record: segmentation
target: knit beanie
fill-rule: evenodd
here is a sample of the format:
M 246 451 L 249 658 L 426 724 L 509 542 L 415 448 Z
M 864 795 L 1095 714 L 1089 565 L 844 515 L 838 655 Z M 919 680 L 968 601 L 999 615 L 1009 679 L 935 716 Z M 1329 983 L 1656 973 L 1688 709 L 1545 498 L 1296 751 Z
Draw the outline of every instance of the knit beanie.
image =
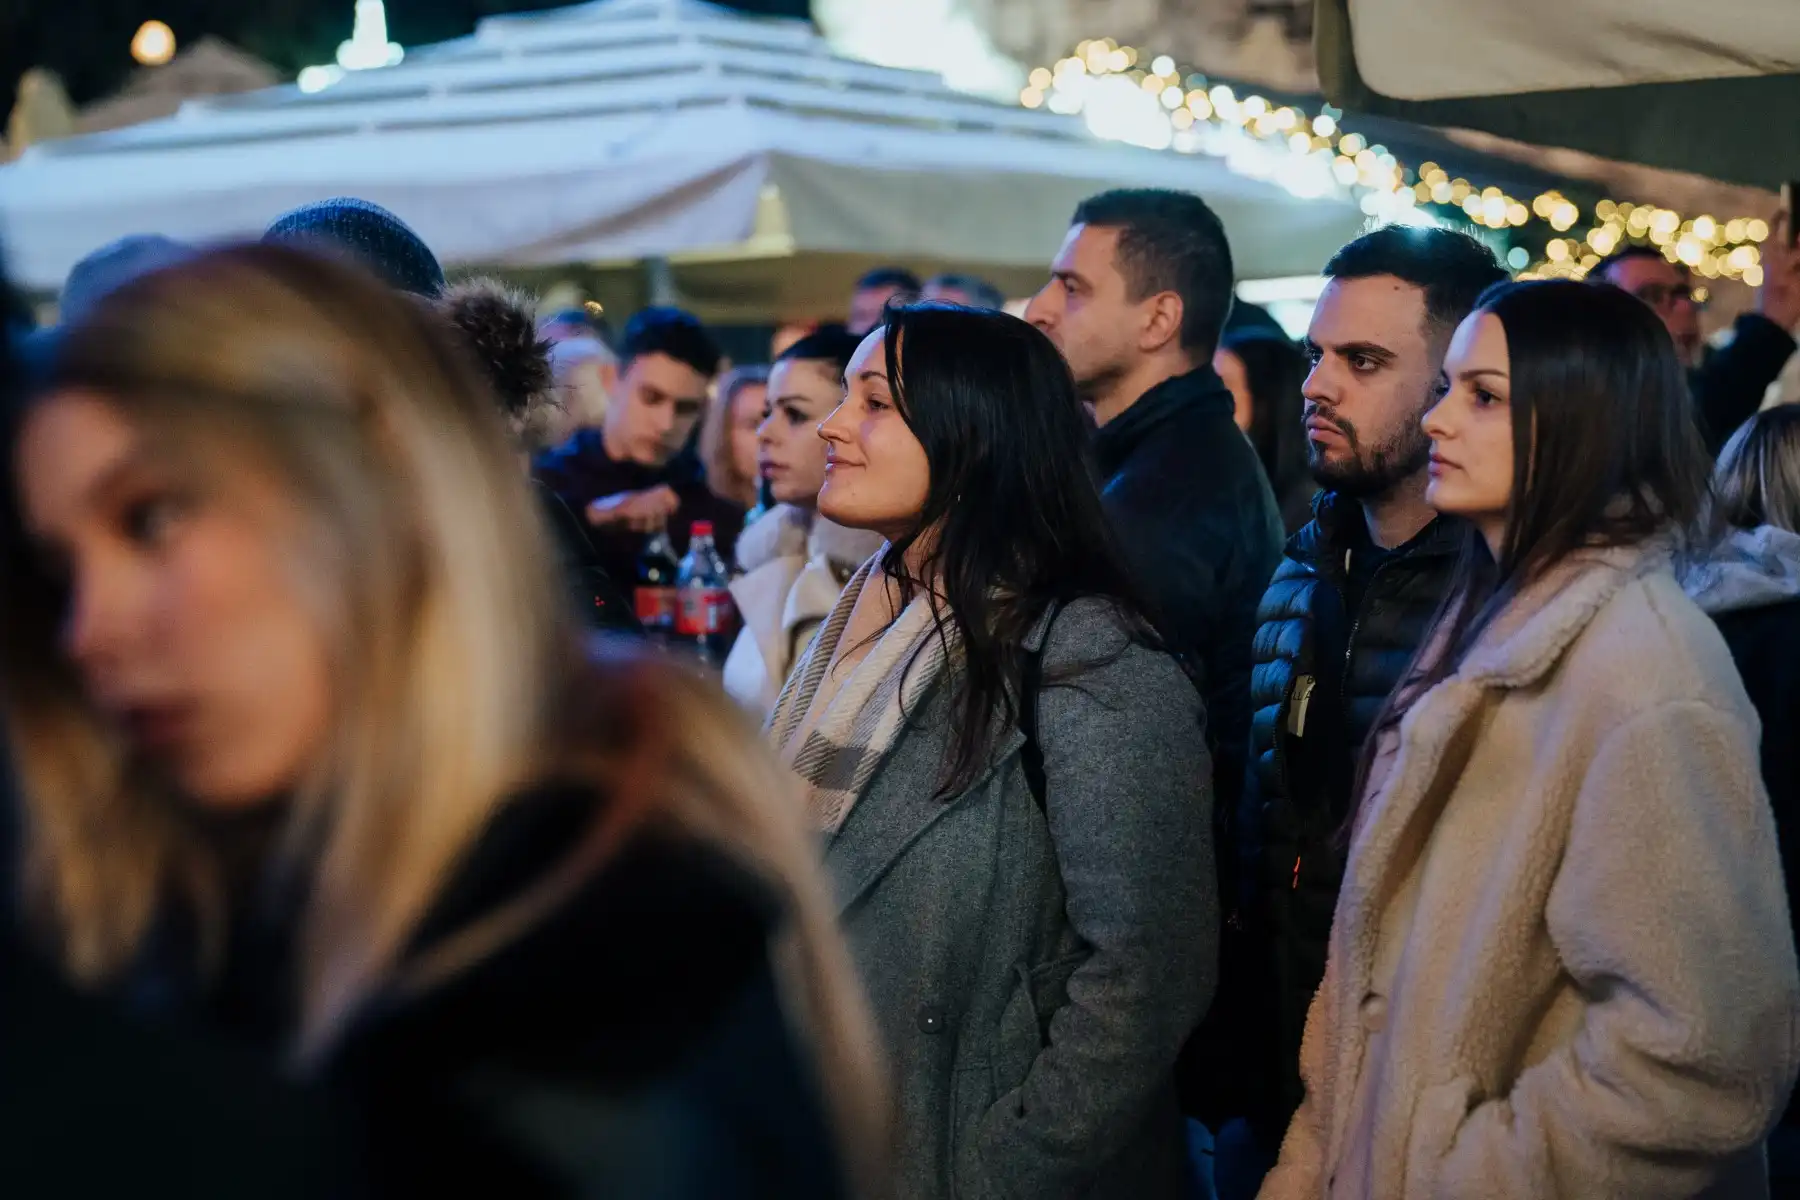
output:
M 300 207 L 277 219 L 262 238 L 266 242 L 337 249 L 396 289 L 435 299 L 446 287 L 445 275 L 436 257 L 419 236 L 397 216 L 376 204 L 353 198 L 336 198 Z

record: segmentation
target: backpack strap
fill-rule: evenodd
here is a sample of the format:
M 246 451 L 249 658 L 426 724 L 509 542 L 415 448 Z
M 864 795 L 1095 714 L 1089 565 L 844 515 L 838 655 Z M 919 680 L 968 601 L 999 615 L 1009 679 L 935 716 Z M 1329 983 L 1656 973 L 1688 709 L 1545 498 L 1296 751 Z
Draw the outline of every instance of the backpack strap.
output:
M 1037 649 L 1027 649 L 1022 663 L 1018 703 L 1018 726 L 1024 738 L 1021 754 L 1021 763 L 1031 793 L 1040 813 L 1047 813 L 1046 784 L 1042 747 L 1038 737 L 1037 701 L 1042 685 L 1042 662 L 1043 650 L 1061 606 L 1059 601 L 1051 605 L 1044 629 L 1044 635 Z

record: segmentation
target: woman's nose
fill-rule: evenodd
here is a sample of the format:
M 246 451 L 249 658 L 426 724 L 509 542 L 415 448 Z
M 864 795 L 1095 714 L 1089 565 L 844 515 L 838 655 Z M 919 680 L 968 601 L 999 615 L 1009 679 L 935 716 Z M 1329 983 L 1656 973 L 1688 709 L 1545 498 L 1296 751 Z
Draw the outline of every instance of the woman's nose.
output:
M 847 435 L 841 427 L 839 419 L 843 412 L 843 405 L 839 405 L 818 425 L 818 435 L 826 441 L 842 444 L 848 441 Z

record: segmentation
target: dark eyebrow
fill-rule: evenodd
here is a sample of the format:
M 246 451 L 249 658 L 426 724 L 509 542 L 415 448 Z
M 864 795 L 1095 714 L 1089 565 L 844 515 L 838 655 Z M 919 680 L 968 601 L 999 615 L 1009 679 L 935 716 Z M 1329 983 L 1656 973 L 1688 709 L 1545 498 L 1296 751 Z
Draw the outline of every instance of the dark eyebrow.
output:
M 1390 349 L 1373 342 L 1350 342 L 1331 346 L 1329 349 L 1344 357 L 1359 355 L 1370 358 L 1382 363 L 1390 363 L 1396 360 L 1397 355 Z
M 1505 380 L 1509 379 L 1509 374 L 1505 369 L 1485 367 L 1483 368 L 1472 368 L 1459 372 L 1459 377 L 1465 379 L 1474 379 L 1485 375 L 1492 376 Z
M 866 368 L 854 377 L 856 381 L 866 382 L 873 380 L 887 385 L 888 381 L 887 374 L 881 370 L 873 368 Z M 845 382 L 847 387 L 852 380 L 850 375 L 846 371 Z

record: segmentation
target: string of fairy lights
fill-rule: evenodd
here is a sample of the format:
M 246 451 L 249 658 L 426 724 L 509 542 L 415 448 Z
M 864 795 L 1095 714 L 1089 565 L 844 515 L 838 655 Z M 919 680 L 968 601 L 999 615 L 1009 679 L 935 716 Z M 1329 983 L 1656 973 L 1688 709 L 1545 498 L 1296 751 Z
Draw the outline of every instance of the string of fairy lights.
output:
M 1507 265 L 1524 278 L 1585 276 L 1609 256 L 1631 245 L 1650 245 L 1704 279 L 1739 279 L 1753 288 L 1762 284 L 1761 244 L 1771 231 L 1762 217 L 1689 216 L 1657 205 L 1602 199 L 1589 211 L 1554 189 L 1527 199 L 1453 175 L 1435 163 L 1403 164 L 1384 147 L 1338 125 L 1343 113 L 1328 106 L 1313 114 L 1185 72 L 1167 55 L 1145 61 L 1136 49 L 1104 38 L 1080 43 L 1071 57 L 1032 71 L 1019 99 L 1024 106 L 1083 116 L 1095 134 L 1157 149 L 1214 155 L 1240 173 L 1271 180 L 1299 196 L 1351 195 L 1367 215 L 1379 220 L 1437 224 L 1446 216 L 1507 234 Z

